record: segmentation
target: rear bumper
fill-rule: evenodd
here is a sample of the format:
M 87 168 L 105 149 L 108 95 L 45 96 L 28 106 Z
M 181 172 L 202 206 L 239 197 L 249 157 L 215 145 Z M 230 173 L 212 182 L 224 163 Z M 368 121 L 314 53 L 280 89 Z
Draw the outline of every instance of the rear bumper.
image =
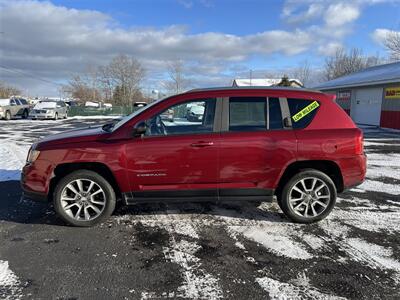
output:
M 363 183 L 365 179 L 367 168 L 367 158 L 365 154 L 361 154 L 363 155 L 358 155 L 354 157 L 340 160 L 340 167 L 342 171 L 344 191 L 350 189 Z

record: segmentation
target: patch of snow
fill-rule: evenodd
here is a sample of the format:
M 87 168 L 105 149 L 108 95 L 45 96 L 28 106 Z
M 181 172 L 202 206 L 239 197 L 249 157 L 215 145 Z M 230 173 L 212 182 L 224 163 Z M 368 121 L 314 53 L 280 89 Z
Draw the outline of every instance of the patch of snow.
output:
M 295 233 L 290 232 L 288 228 L 286 228 L 279 226 L 274 226 L 270 228 L 262 226 L 255 227 L 255 226 L 250 227 L 248 226 L 235 226 L 230 228 L 234 230 L 241 233 L 246 237 L 262 245 L 269 250 L 274 253 L 278 255 L 285 256 L 294 259 L 311 259 L 313 256 L 305 249 L 303 245 L 293 240 L 290 236 Z
M 310 298 L 317 299 L 332 299 L 330 300 L 339 299 L 346 299 L 341 297 L 340 297 L 323 293 L 316 289 L 307 285 L 300 285 L 300 286 L 288 283 L 286 283 L 267 277 L 263 277 L 261 278 L 256 278 L 256 282 L 266 291 L 268 292 L 271 299 L 283 300 L 290 299 L 306 299 Z
M 360 189 L 368 191 L 377 191 L 386 193 L 394 195 L 400 195 L 400 185 L 385 183 L 380 181 L 372 180 L 367 180 L 357 187 Z
M 7 261 L 4 261 L 0 260 L 0 299 L 8 300 L 15 299 L 21 299 L 22 297 L 22 289 L 20 285 L 20 282 L 17 276 L 9 269 L 9 265 Z
M 0 144 L 0 181 L 15 180 L 19 180 L 20 178 L 21 170 L 25 163 L 27 154 L 30 146 L 27 145 L 23 146 L 19 146 L 9 141 L 5 141 Z
M 356 238 L 351 238 L 346 241 L 346 244 L 350 246 L 346 251 L 352 256 L 354 260 L 360 260 L 375 268 L 376 267 L 390 269 L 400 272 L 400 262 L 391 257 L 393 254 L 393 250 L 378 245 L 369 243 L 363 240 Z

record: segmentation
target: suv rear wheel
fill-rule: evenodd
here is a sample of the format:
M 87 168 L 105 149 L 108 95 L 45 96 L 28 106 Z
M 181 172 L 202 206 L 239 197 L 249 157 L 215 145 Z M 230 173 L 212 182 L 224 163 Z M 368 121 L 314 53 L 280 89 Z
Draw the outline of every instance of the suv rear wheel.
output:
M 115 193 L 109 182 L 97 173 L 87 170 L 81 170 L 72 173 L 62 178 L 55 188 L 54 195 L 54 202 L 55 210 L 62 219 L 68 223 L 75 226 L 89 227 L 99 223 L 105 220 L 111 215 L 115 208 L 116 200 Z
M 301 223 L 309 223 L 318 221 L 324 218 L 330 213 L 334 206 L 336 201 L 337 193 L 335 185 L 331 178 L 324 173 L 313 169 L 308 169 L 302 171 L 291 178 L 283 188 L 281 193 L 278 197 L 278 203 L 283 212 L 293 221 Z

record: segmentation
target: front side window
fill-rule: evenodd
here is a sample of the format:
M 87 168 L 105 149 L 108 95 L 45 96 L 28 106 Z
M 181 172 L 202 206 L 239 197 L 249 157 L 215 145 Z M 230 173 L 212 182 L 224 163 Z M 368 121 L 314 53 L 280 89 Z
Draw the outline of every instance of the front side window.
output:
M 317 112 L 319 107 L 319 102 L 314 100 L 302 99 L 291 99 L 289 98 L 287 99 L 291 117 L 292 125 L 293 129 L 299 129 L 307 127 L 313 119 Z
M 23 105 L 27 105 L 27 103 L 28 105 L 27 100 L 21 98 L 20 101 L 22 104 Z
M 251 131 L 266 130 L 266 97 L 231 97 L 229 100 L 229 131 Z
M 147 124 L 147 128 L 146 135 L 149 136 L 174 135 L 208 133 L 213 132 L 214 128 L 214 117 L 215 113 L 216 99 L 195 99 L 197 100 L 188 101 L 173 106 L 154 116 L 146 122 Z

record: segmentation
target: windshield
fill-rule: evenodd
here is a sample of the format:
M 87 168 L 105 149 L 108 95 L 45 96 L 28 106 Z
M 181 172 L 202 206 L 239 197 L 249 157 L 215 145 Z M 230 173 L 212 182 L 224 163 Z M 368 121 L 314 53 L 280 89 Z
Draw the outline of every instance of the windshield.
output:
M 51 109 L 56 107 L 56 102 L 50 101 L 44 101 L 37 103 L 34 107 L 34 109 Z
M 162 101 L 166 99 L 167 98 L 162 98 L 164 99 L 157 100 L 147 105 L 140 108 L 131 114 L 124 117 L 119 121 L 113 125 L 111 131 L 115 131 L 130 120 L 146 110 L 152 107 Z
M 0 106 L 6 106 L 10 104 L 10 100 L 8 99 L 0 99 Z

